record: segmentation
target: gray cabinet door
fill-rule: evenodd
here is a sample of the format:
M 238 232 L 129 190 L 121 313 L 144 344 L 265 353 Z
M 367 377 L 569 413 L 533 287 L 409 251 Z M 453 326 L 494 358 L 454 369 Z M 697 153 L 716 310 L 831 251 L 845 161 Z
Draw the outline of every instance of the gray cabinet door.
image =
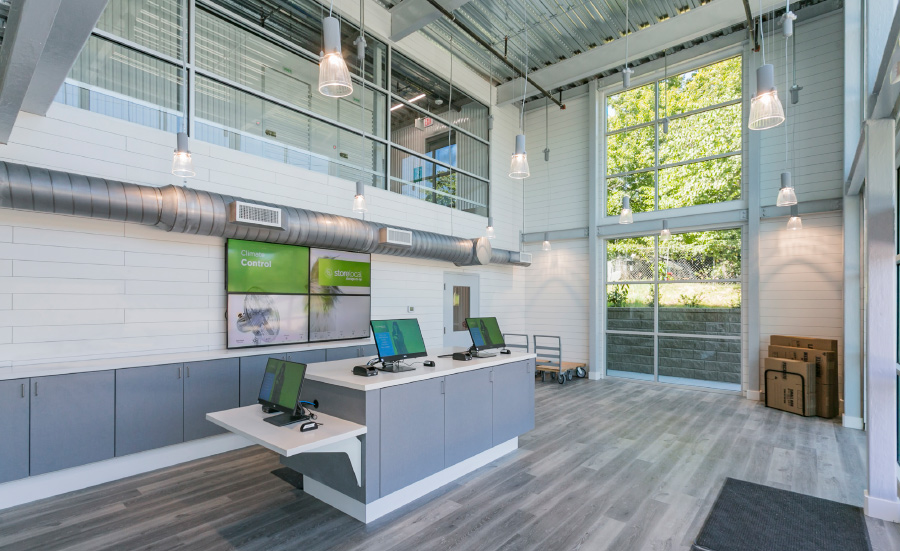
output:
M 0 483 L 27 477 L 29 473 L 29 417 L 30 383 L 28 379 L 0 381 Z
M 274 354 L 270 355 L 266 355 L 242 357 L 239 359 L 240 371 L 240 405 L 241 407 L 258 403 L 259 392 L 268 360 L 271 358 L 282 360 L 286 359 L 284 354 Z
M 188 441 L 227 432 L 221 428 L 205 419 L 207 413 L 235 408 L 239 406 L 240 401 L 239 366 L 239 358 L 230 358 L 198 362 L 186 363 L 184 385 L 184 440 Z
M 114 457 L 115 372 L 111 370 L 94 372 L 32 378 L 30 404 L 30 472 L 32 476 L 107 459 Z
M 443 377 L 385 388 L 381 390 L 381 456 L 381 497 L 385 496 L 444 469 L 444 414 Z
M 360 356 L 362 357 L 377 356 L 378 352 L 375 344 L 364 345 L 360 346 Z
M 448 467 L 473 456 L 492 447 L 492 399 L 491 368 L 486 368 L 474 371 L 447 376 L 445 386 L 445 466 Z
M 349 346 L 351 347 L 332 348 L 326 349 L 326 361 L 331 361 L 359 357 L 359 346 Z
M 307 364 L 318 363 L 326 361 L 326 349 L 320 349 L 316 350 L 306 350 L 295 352 L 288 352 L 286 359 L 290 361 Z
M 179 363 L 116 370 L 115 436 L 115 447 L 116 457 L 179 443 L 184 441 L 183 404 L 183 365 Z
M 534 381 L 533 377 L 534 369 L 533 361 L 520 361 L 515 363 L 504 364 L 493 367 L 493 444 L 497 445 L 534 429 Z

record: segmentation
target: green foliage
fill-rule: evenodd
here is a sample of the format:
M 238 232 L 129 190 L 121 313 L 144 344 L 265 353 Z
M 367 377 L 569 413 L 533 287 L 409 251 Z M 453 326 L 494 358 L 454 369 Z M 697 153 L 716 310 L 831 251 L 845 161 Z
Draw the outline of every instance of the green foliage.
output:
M 693 308 L 697 308 L 703 305 L 703 292 L 697 292 L 695 293 L 691 293 L 683 294 L 679 295 L 679 301 L 683 306 Z
M 622 285 L 608 286 L 607 297 L 608 306 L 613 307 L 623 307 L 627 303 L 629 291 L 629 285 L 626 284 Z
M 655 197 L 658 179 L 658 209 L 668 209 L 740 199 L 741 192 L 741 155 L 667 168 L 657 173 L 655 143 L 659 142 L 659 164 L 682 162 L 740 150 L 742 142 L 742 105 L 737 104 L 670 121 L 668 133 L 663 133 L 661 123 L 607 135 L 607 175 L 640 170 L 645 172 L 607 180 L 607 215 L 620 213 L 622 197 L 627 192 L 631 197 L 631 205 L 634 212 L 648 212 L 657 208 Z M 740 56 L 659 81 L 659 109 L 657 113 L 656 84 L 650 84 L 610 96 L 607 100 L 607 132 L 612 131 L 703 108 L 741 98 L 742 74 Z

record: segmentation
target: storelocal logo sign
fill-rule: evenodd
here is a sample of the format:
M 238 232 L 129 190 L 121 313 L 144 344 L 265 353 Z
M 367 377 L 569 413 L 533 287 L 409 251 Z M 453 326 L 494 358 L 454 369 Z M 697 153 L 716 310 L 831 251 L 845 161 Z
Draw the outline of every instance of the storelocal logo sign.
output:
M 371 267 L 369 263 L 323 258 L 318 259 L 319 269 L 319 284 L 323 286 L 343 286 L 366 287 L 370 287 L 370 273 Z

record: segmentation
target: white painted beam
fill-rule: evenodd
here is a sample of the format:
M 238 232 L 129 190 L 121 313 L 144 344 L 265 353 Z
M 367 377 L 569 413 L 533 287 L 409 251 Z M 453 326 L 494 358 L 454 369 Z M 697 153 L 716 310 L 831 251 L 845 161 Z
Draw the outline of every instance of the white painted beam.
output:
M 442 14 L 426 0 L 404 0 L 390 9 L 391 19 L 391 30 L 390 39 L 396 42 L 423 28 L 427 25 L 441 18 Z M 452 12 L 471 0 L 445 0 L 438 3 L 443 7 Z
M 2 46 L 0 50 L 0 143 L 7 143 L 42 54 L 55 17 L 60 7 L 61 0 L 12 0 Z
M 629 38 L 629 59 L 638 59 L 746 20 L 746 14 L 741 0 L 715 0 L 709 3 L 667 20 L 632 33 Z M 591 77 L 601 72 L 623 65 L 625 54 L 625 39 L 616 39 L 611 42 L 529 74 L 532 80 L 547 90 Z M 515 79 L 497 87 L 497 105 L 503 105 L 520 97 L 522 86 L 521 79 Z M 762 10 L 767 11 L 783 5 L 782 0 L 763 0 Z M 527 94 L 539 93 L 530 85 Z
M 21 109 L 25 111 L 43 116 L 47 111 L 95 26 L 107 3 L 107 0 L 80 0 L 76 2 L 62 2 L 47 36 L 39 62 L 27 90 Z

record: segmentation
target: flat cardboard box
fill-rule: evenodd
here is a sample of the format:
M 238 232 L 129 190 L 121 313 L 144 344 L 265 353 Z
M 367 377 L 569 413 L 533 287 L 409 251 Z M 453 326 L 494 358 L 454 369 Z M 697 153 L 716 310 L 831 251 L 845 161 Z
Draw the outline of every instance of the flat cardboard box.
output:
M 769 357 L 791 359 L 806 362 L 810 362 L 816 364 L 816 381 L 817 385 L 838 385 L 838 374 L 837 353 L 832 351 L 775 345 L 768 346 L 768 353 Z
M 836 353 L 838 350 L 837 340 L 831 339 L 815 338 L 798 336 L 770 335 L 770 344 L 774 345 L 822 350 L 829 350 Z
M 822 385 L 816 387 L 816 415 L 823 418 L 830 419 L 836 417 L 839 411 L 838 389 L 837 385 Z
M 804 416 L 816 416 L 815 373 L 815 367 L 814 363 L 778 358 L 765 358 L 764 363 L 764 373 L 766 406 Z

